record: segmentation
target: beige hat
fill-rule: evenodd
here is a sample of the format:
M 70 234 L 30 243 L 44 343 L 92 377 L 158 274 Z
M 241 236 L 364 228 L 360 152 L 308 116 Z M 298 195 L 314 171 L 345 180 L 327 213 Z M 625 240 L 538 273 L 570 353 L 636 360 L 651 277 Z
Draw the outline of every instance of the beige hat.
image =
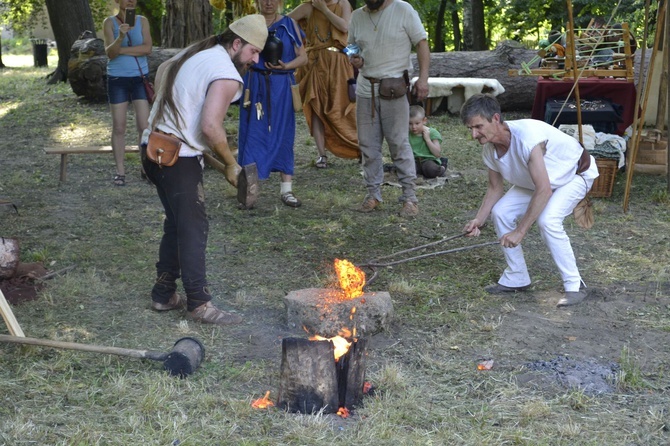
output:
M 229 29 L 237 35 L 252 45 L 262 50 L 264 48 L 268 35 L 268 30 L 264 16 L 257 14 L 253 14 L 242 17 L 229 25 Z

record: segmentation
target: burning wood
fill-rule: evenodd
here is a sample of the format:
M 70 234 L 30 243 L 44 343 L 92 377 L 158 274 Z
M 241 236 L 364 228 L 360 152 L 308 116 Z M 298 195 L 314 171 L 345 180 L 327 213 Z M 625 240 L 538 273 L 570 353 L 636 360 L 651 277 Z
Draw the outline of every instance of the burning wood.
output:
M 363 395 L 365 371 L 366 343 L 364 339 L 342 339 L 349 344 L 347 351 L 336 360 L 334 343 L 330 340 L 311 340 L 300 338 L 284 338 L 282 344 L 282 357 L 279 394 L 276 405 L 285 410 L 303 413 L 316 413 L 323 410 L 324 413 L 336 413 L 342 408 L 351 409 L 359 402 Z
M 340 357 L 347 353 L 352 343 L 345 338 L 340 335 L 334 337 L 328 338 L 318 335 L 309 336 L 309 340 L 314 341 L 329 341 L 333 343 L 334 349 L 334 353 L 335 361 L 338 361 Z
M 269 399 L 270 391 L 267 391 L 264 396 L 264 397 L 257 399 L 252 402 L 252 408 L 259 409 L 266 409 L 274 406 L 274 403 Z
M 344 418 L 348 418 L 350 415 L 350 411 L 345 407 L 340 407 L 337 412 L 336 414 L 341 417 Z

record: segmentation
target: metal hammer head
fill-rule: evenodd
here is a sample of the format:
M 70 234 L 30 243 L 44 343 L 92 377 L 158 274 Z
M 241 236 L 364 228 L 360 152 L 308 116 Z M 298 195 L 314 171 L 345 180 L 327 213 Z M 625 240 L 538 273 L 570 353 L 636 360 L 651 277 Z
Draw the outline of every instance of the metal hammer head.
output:
M 185 337 L 176 341 L 172 349 L 163 362 L 164 368 L 173 376 L 178 376 L 182 379 L 195 372 L 204 358 L 205 352 L 204 345 L 198 339 L 190 337 Z
M 239 205 L 242 209 L 251 209 L 254 205 L 258 198 L 260 190 L 258 178 L 258 173 L 256 163 L 252 163 L 244 166 L 238 176 L 237 197 Z

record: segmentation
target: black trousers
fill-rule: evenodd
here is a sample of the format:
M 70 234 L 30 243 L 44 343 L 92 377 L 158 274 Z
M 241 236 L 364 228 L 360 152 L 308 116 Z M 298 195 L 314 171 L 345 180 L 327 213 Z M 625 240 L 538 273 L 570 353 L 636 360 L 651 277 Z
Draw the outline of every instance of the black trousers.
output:
M 181 277 L 188 300 L 189 311 L 207 301 L 211 300 L 211 296 L 207 290 L 205 255 L 209 226 L 205 208 L 205 200 L 203 182 L 203 171 L 199 157 L 181 157 L 172 167 L 160 167 L 147 159 L 142 162 L 147 176 L 156 186 L 158 195 L 165 211 L 165 218 L 162 237 L 159 248 L 159 258 L 156 266 L 158 278 L 166 273 L 175 279 Z

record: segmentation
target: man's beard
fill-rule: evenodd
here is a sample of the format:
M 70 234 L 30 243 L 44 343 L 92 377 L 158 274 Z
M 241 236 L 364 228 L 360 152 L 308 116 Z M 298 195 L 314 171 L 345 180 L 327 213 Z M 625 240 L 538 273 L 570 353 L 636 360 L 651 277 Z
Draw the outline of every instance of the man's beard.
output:
M 375 11 L 377 10 L 384 4 L 385 0 L 365 0 L 366 5 L 370 11 Z
M 242 77 L 246 74 L 250 67 L 250 65 L 241 61 L 239 54 L 235 54 L 232 58 L 232 61 L 238 72 Z

